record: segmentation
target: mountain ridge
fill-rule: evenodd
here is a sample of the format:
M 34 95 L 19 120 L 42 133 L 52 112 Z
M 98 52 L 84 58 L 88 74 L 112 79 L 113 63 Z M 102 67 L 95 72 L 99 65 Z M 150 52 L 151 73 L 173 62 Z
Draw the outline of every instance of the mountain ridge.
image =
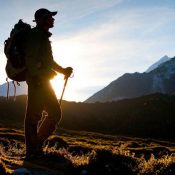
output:
M 171 58 L 166 55 L 160 59 L 156 62 L 150 66 L 148 68 L 145 72 L 147 73 L 150 72 L 158 67 L 160 67 L 158 66 L 165 62 L 170 60 Z
M 99 102 L 116 101 L 122 99 L 129 98 L 133 98 L 158 92 L 167 94 L 171 94 L 175 92 L 175 59 L 174 57 L 169 60 L 170 61 L 164 61 L 166 62 L 162 63 L 156 68 L 147 73 L 148 72 L 138 73 L 139 72 L 131 73 L 126 73 L 120 77 L 113 81 L 107 86 L 101 90 L 97 92 L 86 100 L 84 101 L 90 103 Z

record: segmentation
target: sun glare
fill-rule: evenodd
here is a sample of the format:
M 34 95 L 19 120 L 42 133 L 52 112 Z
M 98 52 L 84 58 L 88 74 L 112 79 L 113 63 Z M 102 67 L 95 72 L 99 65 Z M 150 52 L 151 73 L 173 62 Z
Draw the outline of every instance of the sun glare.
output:
M 53 88 L 55 92 L 58 99 L 60 99 L 64 84 L 64 77 L 61 75 L 57 75 L 54 79 L 50 80 Z

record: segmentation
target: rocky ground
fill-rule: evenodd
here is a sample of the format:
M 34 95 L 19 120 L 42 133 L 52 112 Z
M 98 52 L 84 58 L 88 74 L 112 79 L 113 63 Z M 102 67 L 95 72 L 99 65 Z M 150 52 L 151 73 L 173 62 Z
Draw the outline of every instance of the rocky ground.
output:
M 24 135 L 22 130 L 11 129 L 7 128 L 0 128 L 0 171 L 2 175 L 8 175 L 12 174 L 17 175 L 89 175 L 93 174 L 98 175 L 112 175 L 116 174 L 135 175 L 175 175 L 175 143 L 167 141 L 163 141 L 150 139 L 146 139 L 125 137 L 106 135 L 95 133 L 59 130 L 46 141 L 44 147 L 45 157 L 31 161 L 24 161 L 25 155 Z

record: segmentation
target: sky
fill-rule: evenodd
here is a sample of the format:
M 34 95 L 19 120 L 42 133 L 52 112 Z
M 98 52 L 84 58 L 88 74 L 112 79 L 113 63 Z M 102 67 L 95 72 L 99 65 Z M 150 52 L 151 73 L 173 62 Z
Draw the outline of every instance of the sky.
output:
M 75 101 L 83 101 L 121 76 L 125 73 L 144 72 L 147 68 L 165 55 L 171 57 L 175 56 L 175 0 L 0 0 L 0 18 L 1 22 L 0 33 L 0 84 L 5 83 L 6 76 L 5 71 L 6 58 L 3 52 L 4 44 L 4 40 L 8 38 L 10 32 L 14 25 L 20 18 L 34 27 L 36 23 L 32 22 L 35 11 L 40 8 L 46 8 L 52 11 L 59 11 L 55 18 L 55 26 L 50 30 L 53 34 L 51 38 L 53 55 L 56 62 L 60 65 L 64 67 L 70 66 L 74 68 L 74 76 L 69 79 L 64 96 L 64 100 Z M 56 78 L 52 82 L 53 86 L 59 99 L 64 83 L 64 75 L 58 74 Z

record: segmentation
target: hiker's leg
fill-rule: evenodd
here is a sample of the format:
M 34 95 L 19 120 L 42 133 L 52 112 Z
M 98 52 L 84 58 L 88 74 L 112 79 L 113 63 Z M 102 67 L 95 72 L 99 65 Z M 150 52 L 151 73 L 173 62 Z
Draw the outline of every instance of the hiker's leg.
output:
M 25 136 L 26 150 L 26 154 L 32 154 L 38 151 L 38 144 L 37 129 L 38 123 L 41 118 L 42 111 L 43 107 L 42 101 L 40 98 L 40 93 L 42 92 L 38 90 L 40 89 L 36 89 L 34 88 L 29 86 L 28 91 L 28 99 L 26 113 L 24 124 L 25 126 Z
M 26 148 L 26 152 L 27 154 L 31 154 L 35 152 L 36 152 L 37 148 L 38 139 L 37 134 L 37 129 L 38 121 L 40 120 L 40 116 L 36 114 L 37 115 L 35 115 L 27 110 L 25 120 L 25 138 Z M 35 119 L 35 120 L 33 119 L 34 117 Z
M 44 94 L 48 94 L 45 97 L 46 102 L 45 103 L 45 110 L 46 110 L 48 114 L 43 120 L 39 128 L 38 129 L 38 137 L 39 139 L 42 143 L 55 131 L 56 127 L 60 121 L 61 119 L 61 109 L 56 96 L 55 93 L 52 88 L 50 84 L 51 83 L 47 84 L 47 88 L 46 91 L 48 91 Z

